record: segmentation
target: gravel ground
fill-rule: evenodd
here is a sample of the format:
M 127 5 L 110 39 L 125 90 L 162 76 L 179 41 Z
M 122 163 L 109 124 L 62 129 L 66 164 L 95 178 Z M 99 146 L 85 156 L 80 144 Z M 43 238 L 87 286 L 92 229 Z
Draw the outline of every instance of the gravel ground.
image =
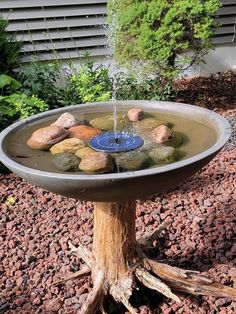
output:
M 20 313 L 24 314 L 45 313 L 61 313 L 71 314 L 80 312 L 80 308 L 91 288 L 91 282 L 90 278 L 75 282 L 71 281 L 62 286 L 58 287 L 50 286 L 52 282 L 69 275 L 79 269 L 81 261 L 70 255 L 67 242 L 70 238 L 76 246 L 78 240 L 90 248 L 92 240 L 92 219 L 93 203 L 76 201 L 53 194 L 31 185 L 12 174 L 0 175 L 0 200 L 1 204 L 0 231 L 0 313 Z M 161 236 L 150 253 L 155 258 L 167 259 L 179 267 L 198 270 L 204 273 L 208 271 L 209 276 L 222 283 L 236 287 L 236 270 L 233 274 L 231 267 L 236 267 L 236 196 L 235 149 L 236 135 L 235 130 L 236 110 L 229 110 L 221 113 L 228 118 L 234 128 L 234 134 L 230 141 L 211 163 L 178 188 L 174 189 L 160 197 L 156 196 L 145 201 L 137 201 L 137 217 L 136 224 L 138 233 L 142 235 L 145 231 L 154 229 L 163 221 L 169 220 L 172 224 Z M 215 314 L 236 314 L 236 302 L 226 298 L 200 297 L 178 294 L 183 302 L 179 304 L 145 289 L 139 294 L 139 298 L 134 296 L 132 301 L 142 314 L 156 314 L 160 313 L 169 314 Z M 115 313 L 120 314 L 125 313 L 125 309 L 121 308 Z

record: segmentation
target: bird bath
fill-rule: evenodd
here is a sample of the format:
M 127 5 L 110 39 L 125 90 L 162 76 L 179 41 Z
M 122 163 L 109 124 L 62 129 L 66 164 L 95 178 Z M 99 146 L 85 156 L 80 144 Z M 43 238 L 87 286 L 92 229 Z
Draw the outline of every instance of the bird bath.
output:
M 40 187 L 58 194 L 83 200 L 95 201 L 93 248 L 91 252 L 81 245 L 77 247 L 69 243 L 70 250 L 78 255 L 85 263 L 84 267 L 72 276 L 54 284 L 61 284 L 67 280 L 80 278 L 91 273 L 93 281 L 93 288 L 81 310 L 82 314 L 93 314 L 100 310 L 104 314 L 103 302 L 105 295 L 112 295 L 115 300 L 122 303 L 132 313 L 137 313 L 128 300 L 139 282 L 151 289 L 155 290 L 176 301 L 181 302 L 173 290 L 199 295 L 206 295 L 236 297 L 236 289 L 218 284 L 194 271 L 180 269 L 148 258 L 145 254 L 145 247 L 158 236 L 164 226 L 162 225 L 150 235 L 146 235 L 141 238 L 136 238 L 135 231 L 135 200 L 162 192 L 176 186 L 202 168 L 217 154 L 230 137 L 230 124 L 218 114 L 203 108 L 182 104 L 166 102 L 134 101 L 116 101 L 117 110 L 126 111 L 134 107 L 142 108 L 145 112 L 165 114 L 182 117 L 186 121 L 191 120 L 193 124 L 196 122 L 208 128 L 209 132 L 202 136 L 199 132 L 200 141 L 205 141 L 212 131 L 214 135 L 211 144 L 189 156 L 179 161 L 157 167 L 151 167 L 141 170 L 99 174 L 69 173 L 45 170 L 25 164 L 24 158 L 18 158 L 11 151 L 25 150 L 25 147 L 16 147 L 14 141 L 23 131 L 36 126 L 42 122 L 54 121 L 64 112 L 76 113 L 82 116 L 84 113 L 94 115 L 113 110 L 114 102 L 86 104 L 58 109 L 40 114 L 16 123 L 4 130 L 0 135 L 0 153 L 2 161 L 6 166 L 21 177 Z

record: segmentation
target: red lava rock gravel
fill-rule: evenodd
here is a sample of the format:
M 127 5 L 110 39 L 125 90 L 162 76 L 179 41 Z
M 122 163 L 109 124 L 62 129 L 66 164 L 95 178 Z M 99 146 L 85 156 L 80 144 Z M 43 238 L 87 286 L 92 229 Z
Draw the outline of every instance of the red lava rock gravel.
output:
M 70 281 L 60 287 L 50 286 L 53 282 L 71 274 L 79 269 L 81 262 L 77 257 L 70 255 L 67 243 L 69 239 L 76 245 L 79 241 L 86 246 L 91 247 L 93 233 L 92 228 L 93 203 L 77 201 L 53 194 L 31 185 L 13 174 L 0 175 L 0 309 L 0 313 L 34 314 L 39 313 L 64 313 L 69 314 L 80 313 L 80 308 L 91 288 L 91 278 L 78 281 Z M 154 243 L 154 248 L 149 252 L 150 256 L 161 259 L 166 259 L 177 266 L 209 273 L 209 276 L 222 283 L 236 286 L 236 270 L 231 268 L 236 267 L 236 185 L 235 158 L 236 152 L 234 135 L 224 150 L 206 167 L 180 186 L 161 196 L 155 196 L 145 201 L 137 200 L 137 218 L 136 223 L 138 235 L 157 227 L 160 223 L 167 220 L 171 222 L 167 230 L 163 232 L 159 240 Z M 200 314 L 236 314 L 236 302 L 227 298 L 199 297 L 178 293 L 182 303 L 178 304 L 154 292 L 143 288 L 138 295 L 133 297 L 132 301 L 141 314 Z M 224 113 L 235 126 L 236 109 Z M 124 308 L 120 308 L 116 313 L 126 313 Z

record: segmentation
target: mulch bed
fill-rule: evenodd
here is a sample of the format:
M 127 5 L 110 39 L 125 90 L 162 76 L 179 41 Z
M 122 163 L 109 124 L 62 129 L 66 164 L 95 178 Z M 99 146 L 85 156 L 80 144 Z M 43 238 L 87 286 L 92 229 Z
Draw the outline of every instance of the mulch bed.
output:
M 207 77 L 197 77 L 189 78 L 187 77 L 177 81 L 175 87 L 177 93 L 176 97 L 176 101 L 186 103 L 192 104 L 208 108 L 209 109 L 215 109 L 215 108 L 227 110 L 228 109 L 234 109 L 236 106 L 236 72 L 229 71 L 213 74 Z
M 69 281 L 64 285 L 55 287 L 50 285 L 55 281 L 71 274 L 79 269 L 81 262 L 77 257 L 70 255 L 67 243 L 70 239 L 75 245 L 79 242 L 91 248 L 93 229 L 93 222 L 92 218 L 93 202 L 82 202 L 56 195 L 31 185 L 13 174 L 0 175 L 0 313 L 15 313 L 24 314 L 47 313 L 51 314 L 56 313 L 66 314 L 79 313 L 81 308 L 91 287 L 91 282 L 90 278 L 77 281 Z M 228 118 L 234 128 L 234 133 L 226 147 L 212 160 L 210 164 L 180 186 L 160 196 L 155 196 L 146 200 L 137 200 L 137 216 L 136 225 L 138 235 L 154 229 L 161 223 L 168 220 L 172 223 L 163 233 L 150 252 L 150 256 L 160 259 L 165 259 L 179 267 L 201 271 L 217 281 L 227 285 L 236 286 L 236 221 L 235 210 L 236 206 L 235 133 L 236 109 L 232 109 L 232 102 L 224 102 L 222 98 L 218 97 L 220 106 L 214 106 L 214 110 L 219 111 Z M 164 297 L 142 288 L 139 297 L 133 296 L 132 301 L 142 314 L 200 314 L 236 314 L 236 302 L 230 299 L 200 296 L 194 296 L 178 293 L 182 302 L 178 304 Z M 209 95 L 207 106 L 217 105 Z M 116 313 L 121 314 L 126 313 L 124 308 L 120 308 Z M 186 92 L 189 96 L 195 98 L 193 91 L 191 96 Z M 182 102 L 191 102 L 190 99 Z

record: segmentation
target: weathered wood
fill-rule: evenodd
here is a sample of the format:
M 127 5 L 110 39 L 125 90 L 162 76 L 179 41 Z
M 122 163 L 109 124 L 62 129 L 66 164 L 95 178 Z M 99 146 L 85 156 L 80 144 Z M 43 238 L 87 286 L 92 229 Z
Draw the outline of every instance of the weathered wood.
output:
M 90 274 L 91 272 L 91 270 L 86 264 L 82 269 L 74 273 L 70 276 L 65 278 L 52 283 L 50 286 L 53 286 L 65 284 L 67 281 L 81 279 Z
M 128 201 L 114 203 L 96 202 L 94 212 L 94 227 L 93 250 L 93 256 L 94 254 L 96 268 L 102 270 L 106 279 L 110 283 L 117 283 L 122 280 L 129 277 L 130 272 L 130 268 L 135 261 L 136 253 L 135 221 L 135 201 Z
M 93 288 L 91 292 L 90 292 L 86 301 L 83 305 L 81 309 L 81 314 L 95 314 L 100 309 L 103 299 L 104 292 L 103 291 L 104 277 L 102 272 L 100 271 L 99 270 L 96 274 L 96 276 L 93 284 Z
M 163 231 L 169 226 L 171 222 L 167 221 L 162 223 L 156 228 L 156 229 L 149 233 L 144 234 L 144 236 L 142 236 L 137 239 L 137 243 L 141 246 L 146 246 L 147 248 L 151 246 L 154 241 L 157 240 L 161 233 Z
M 80 244 L 76 247 L 69 241 L 68 243 L 70 250 L 71 253 L 74 253 L 87 264 L 88 267 L 92 268 L 93 264 L 93 260 L 92 253 L 86 248 Z
M 204 276 L 197 272 L 189 270 L 186 270 L 175 267 L 148 259 L 145 266 L 150 267 L 150 270 L 163 280 L 167 285 L 176 290 L 189 293 L 196 295 L 203 295 L 224 297 L 228 297 L 236 299 L 236 289 L 231 287 L 226 286 L 216 282 Z

